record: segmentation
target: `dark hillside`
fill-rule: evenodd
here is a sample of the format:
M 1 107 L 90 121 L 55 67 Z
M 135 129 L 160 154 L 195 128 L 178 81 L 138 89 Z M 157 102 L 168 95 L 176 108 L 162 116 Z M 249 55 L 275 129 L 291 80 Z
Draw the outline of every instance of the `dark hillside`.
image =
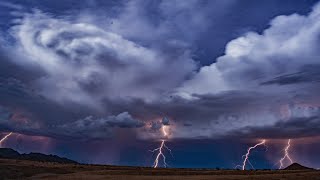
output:
M 313 168 L 306 167 L 301 165 L 297 163 L 294 163 L 290 165 L 283 170 L 310 170 Z
M 10 159 L 27 160 L 44 162 L 48 162 L 67 163 L 72 163 L 76 164 L 78 162 L 69 159 L 60 157 L 55 155 L 47 155 L 39 153 L 33 153 L 25 154 L 21 154 L 14 150 L 9 148 L 0 148 L 0 158 Z

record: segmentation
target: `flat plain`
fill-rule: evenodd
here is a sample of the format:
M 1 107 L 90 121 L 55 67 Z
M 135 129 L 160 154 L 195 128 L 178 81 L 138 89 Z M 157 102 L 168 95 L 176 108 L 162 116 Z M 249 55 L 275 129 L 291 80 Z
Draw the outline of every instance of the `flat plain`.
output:
M 238 170 L 225 170 L 203 169 L 190 169 L 168 168 L 161 168 L 155 169 L 147 167 L 134 167 L 120 166 L 98 165 L 72 164 L 65 164 L 45 162 L 39 162 L 24 160 L 0 159 L 0 179 L 53 179 L 68 179 L 72 180 L 79 179 L 89 179 L 98 180 L 102 179 L 121 180 L 127 180 L 131 179 L 136 180 L 146 180 L 150 179 L 161 180 L 178 180 L 182 179 L 187 180 L 191 180 L 195 179 L 200 180 L 224 179 L 229 180 L 240 180 L 245 179 L 258 180 L 262 180 L 266 179 L 271 180 L 285 180 L 289 179 L 302 180 L 316 180 L 320 179 L 320 171 L 316 170 L 250 170 L 246 171 Z

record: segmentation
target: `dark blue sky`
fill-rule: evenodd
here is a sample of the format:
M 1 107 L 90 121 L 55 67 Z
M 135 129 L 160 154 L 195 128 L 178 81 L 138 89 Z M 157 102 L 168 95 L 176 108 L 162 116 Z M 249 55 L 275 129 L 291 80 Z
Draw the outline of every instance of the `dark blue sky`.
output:
M 288 139 L 293 139 L 290 153 L 293 160 L 312 167 L 320 167 L 318 153 L 320 146 L 317 142 L 320 130 L 319 62 L 320 6 L 317 0 L 234 0 L 218 1 L 190 0 L 186 1 L 174 0 L 170 1 L 140 0 L 132 1 L 66 0 L 62 1 L 44 0 L 0 0 L 0 130 L 3 136 L 9 132 L 15 132 L 1 146 L 14 148 L 22 152 L 36 151 L 61 155 L 85 163 L 152 166 L 156 154 L 148 151 L 157 148 L 164 139 L 168 147 L 172 149 L 173 157 L 166 151 L 167 162 L 170 167 L 221 168 L 232 168 L 242 163 L 242 155 L 246 153 L 247 148 L 265 139 L 267 147 L 261 146 L 254 150 L 249 159 L 254 168 L 277 168 Z M 164 164 L 160 158 L 160 167 Z M 165 128 L 168 134 L 162 133 Z

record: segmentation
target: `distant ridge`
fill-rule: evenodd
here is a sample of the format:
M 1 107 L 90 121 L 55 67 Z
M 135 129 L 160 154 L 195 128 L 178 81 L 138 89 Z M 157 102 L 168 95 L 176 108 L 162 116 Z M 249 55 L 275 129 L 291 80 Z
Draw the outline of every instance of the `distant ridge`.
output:
M 33 153 L 25 154 L 21 154 L 14 150 L 10 148 L 0 148 L 0 158 L 11 159 L 27 160 L 45 162 L 51 162 L 64 163 L 68 163 L 77 164 L 77 162 L 69 159 L 60 157 L 55 155 L 47 155 L 39 153 Z
M 312 168 L 306 167 L 301 165 L 297 163 L 294 163 L 290 165 L 283 170 L 312 170 Z

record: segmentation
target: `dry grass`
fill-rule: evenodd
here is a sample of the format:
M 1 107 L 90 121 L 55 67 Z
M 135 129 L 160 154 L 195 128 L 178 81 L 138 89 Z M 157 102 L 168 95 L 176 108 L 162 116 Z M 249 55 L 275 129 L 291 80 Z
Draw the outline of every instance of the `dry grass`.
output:
M 202 180 L 223 179 L 229 179 L 238 180 L 242 179 L 261 180 L 259 179 L 278 180 L 295 179 L 300 180 L 319 179 L 320 175 L 320 171 L 310 170 L 296 170 L 292 171 L 266 170 L 246 171 L 234 170 L 213 170 L 205 169 L 201 170 L 195 169 L 156 169 L 145 167 L 106 166 L 94 165 L 65 164 L 37 162 L 21 160 L 14 160 L 0 159 L 0 179 L 68 179 L 72 180 L 79 179 L 89 179 L 98 180 L 103 179 L 126 180 L 130 179 L 137 180 L 145 180 L 149 179 L 162 180 L 178 180 L 183 179 L 187 180 L 198 179 Z

